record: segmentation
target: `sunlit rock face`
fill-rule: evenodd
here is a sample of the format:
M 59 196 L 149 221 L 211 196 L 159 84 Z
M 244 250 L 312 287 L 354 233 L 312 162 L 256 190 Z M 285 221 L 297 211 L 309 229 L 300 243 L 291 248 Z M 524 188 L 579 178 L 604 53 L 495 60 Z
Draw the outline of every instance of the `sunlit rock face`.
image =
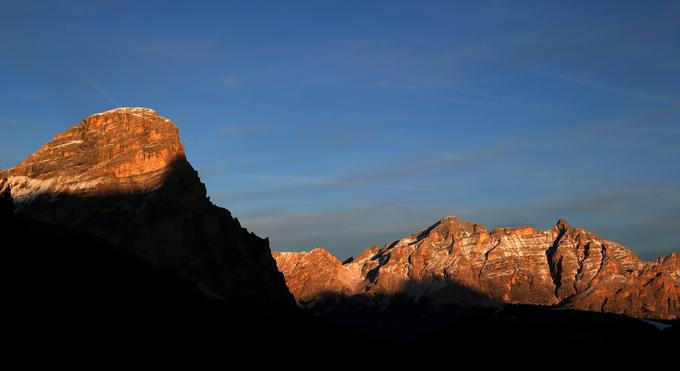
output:
M 328 261 L 333 259 L 325 255 L 304 255 L 305 264 L 291 264 L 300 253 L 275 254 L 279 269 L 283 272 L 289 287 L 299 303 L 306 305 L 326 294 L 334 292 L 347 296 L 357 295 L 374 296 L 404 295 L 415 300 L 424 297 L 433 302 L 467 305 L 496 305 L 504 303 L 555 305 L 579 309 L 626 314 L 634 317 L 671 319 L 680 317 L 680 276 L 678 269 L 680 254 L 675 253 L 652 263 L 640 261 L 631 251 L 619 244 L 605 240 L 580 228 L 572 228 L 564 221 L 559 221 L 556 226 L 546 231 L 537 230 L 530 227 L 496 229 L 490 232 L 482 225 L 462 221 L 454 217 L 447 217 L 427 229 L 381 247 L 374 246 L 340 266 L 335 265 L 332 269 L 317 269 L 321 260 Z M 325 284 L 328 282 L 344 282 L 344 286 Z
M 339 260 L 324 249 L 318 248 L 308 252 L 295 253 L 285 252 L 274 252 L 273 255 L 281 272 L 288 278 L 287 284 L 290 290 L 296 294 L 296 299 L 304 302 L 312 300 L 321 293 L 336 293 L 344 295 L 352 295 L 356 293 L 363 279 L 358 273 L 346 269 Z
M 142 258 L 158 267 L 190 280 L 207 296 L 218 298 L 240 297 L 259 302 L 294 302 L 271 256 L 268 240 L 262 239 L 244 229 L 228 211 L 212 204 L 206 196 L 206 190 L 197 173 L 186 159 L 177 128 L 173 122 L 146 108 L 120 108 L 90 116 L 75 126 L 59 134 L 51 141 L 13 168 L 0 172 L 0 190 L 9 188 L 14 199 L 16 213 L 50 223 L 93 234 Z
M 179 140 L 178 129 L 169 119 L 159 116 L 155 111 L 144 108 L 121 108 L 91 116 L 69 129 L 57 135 L 48 143 L 42 146 L 39 150 L 5 173 L 15 199 L 19 204 L 27 198 L 32 198 L 44 194 L 55 196 L 61 193 L 80 195 L 108 194 L 114 192 L 144 192 L 160 185 L 172 162 L 184 157 L 184 149 Z

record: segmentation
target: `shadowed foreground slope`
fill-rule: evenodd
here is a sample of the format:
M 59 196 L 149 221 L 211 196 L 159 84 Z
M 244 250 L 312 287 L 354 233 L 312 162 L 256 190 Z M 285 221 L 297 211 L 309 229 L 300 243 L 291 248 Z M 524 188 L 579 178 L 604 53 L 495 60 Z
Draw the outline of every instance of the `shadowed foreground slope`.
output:
M 206 297 L 189 278 L 179 276 L 173 269 L 158 267 L 96 236 L 11 213 L 11 196 L 6 192 L 0 194 L 0 238 L 3 281 L 3 337 L 9 341 L 8 348 L 27 355 L 29 362 L 45 362 L 54 366 L 65 360 L 70 364 L 87 361 L 89 365 L 103 366 L 142 358 L 151 360 L 156 366 L 188 359 L 193 366 L 209 361 L 224 365 L 251 357 L 253 351 L 279 354 L 300 347 L 322 354 L 331 352 L 327 345 L 349 342 L 349 333 L 317 320 L 285 302 L 263 301 L 257 297 L 237 296 L 221 299 Z

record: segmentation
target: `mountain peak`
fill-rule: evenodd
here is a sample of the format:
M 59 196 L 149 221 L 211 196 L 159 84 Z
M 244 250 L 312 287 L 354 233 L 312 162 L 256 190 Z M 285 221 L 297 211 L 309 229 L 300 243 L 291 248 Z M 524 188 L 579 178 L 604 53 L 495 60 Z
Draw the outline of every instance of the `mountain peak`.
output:
M 456 216 L 449 215 L 442 218 L 439 222 L 442 223 L 453 223 L 458 222 L 460 221 L 458 217 Z
M 244 297 L 248 299 L 292 304 L 292 299 L 270 253 L 268 242 L 245 230 L 229 212 L 212 204 L 206 196 L 206 190 L 197 173 L 186 159 L 176 125 L 150 108 L 119 108 L 89 116 L 77 124 L 59 134 L 16 166 L 0 173 L 0 196 L 9 189 L 15 202 L 13 208 L 16 215 L 95 236 L 155 266 L 175 273 L 181 278 L 193 282 L 200 291 L 212 298 Z M 0 199 L 0 208 L 7 209 L 7 202 Z
M 286 282 L 291 292 L 295 292 L 298 301 L 303 302 L 315 299 L 319 294 L 328 293 L 350 295 L 356 291 L 356 287 L 362 280 L 358 272 L 348 271 L 337 258 L 325 249 L 321 248 L 316 248 L 308 252 L 272 252 L 273 256 L 276 260 L 279 271 L 290 277 L 300 277 Z M 307 274 L 313 270 L 313 275 Z
M 145 191 L 158 186 L 173 163 L 184 158 L 184 148 L 179 139 L 179 134 L 176 125 L 168 119 L 160 116 L 153 110 L 146 108 L 118 108 L 113 110 L 92 115 L 70 128 L 58 134 L 48 143 L 14 167 L 0 174 L 12 188 L 12 193 L 17 202 L 21 203 L 23 199 L 47 193 L 54 194 L 96 194 Z
M 556 222 L 555 227 L 556 227 L 561 230 L 565 230 L 569 229 L 570 226 L 567 220 L 561 218 Z
M 144 107 L 119 107 L 107 111 L 93 114 L 92 116 L 101 115 L 105 115 L 115 113 L 143 114 L 158 115 L 156 111 L 152 109 Z
M 90 119 L 101 117 L 110 117 L 131 116 L 135 116 L 139 118 L 145 119 L 149 119 L 152 121 L 159 120 L 165 123 L 170 125 L 175 126 L 173 122 L 166 118 L 161 116 L 154 110 L 150 108 L 142 107 L 119 107 L 110 110 L 93 114 L 87 117 L 84 121 L 88 121 Z M 138 119 L 137 123 L 142 124 L 145 122 L 143 121 L 139 121 Z

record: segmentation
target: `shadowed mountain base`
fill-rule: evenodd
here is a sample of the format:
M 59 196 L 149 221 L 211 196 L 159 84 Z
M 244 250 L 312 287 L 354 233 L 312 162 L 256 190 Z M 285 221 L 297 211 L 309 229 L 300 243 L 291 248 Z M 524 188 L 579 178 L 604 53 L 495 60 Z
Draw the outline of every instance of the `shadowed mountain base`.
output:
M 570 347 L 574 344 L 585 347 L 597 347 L 603 349 L 633 349 L 637 352 L 653 352 L 680 344 L 680 320 L 645 321 L 621 315 L 584 311 L 547 306 L 496 303 L 487 295 L 454 282 L 448 282 L 446 296 L 453 299 L 447 303 L 424 296 L 415 299 L 409 292 L 424 290 L 439 282 L 409 283 L 409 288 L 400 293 L 389 295 L 344 295 L 331 292 L 324 293 L 315 300 L 300 304 L 304 309 L 318 318 L 341 326 L 366 336 L 394 342 L 415 350 L 430 351 L 438 348 L 455 349 L 461 352 L 480 352 L 479 346 L 490 341 L 510 352 L 528 347 L 548 351 L 556 347 Z
M 320 338 L 331 341 L 349 341 L 341 331 L 320 321 L 285 303 L 264 303 L 257 297 L 233 296 L 226 300 L 209 299 L 191 281 L 178 277 L 174 272 L 156 267 L 94 236 L 22 217 L 9 217 L 0 224 L 3 273 L 6 278 L 3 299 L 5 319 L 9 320 L 3 332 L 12 341 L 11 346 L 37 354 L 50 354 L 53 350 L 59 359 L 80 360 L 96 355 L 99 365 L 106 365 L 118 358 L 122 360 L 138 354 L 157 359 L 159 363 L 173 362 L 175 357 L 246 357 L 244 352 L 259 349 L 289 350 L 293 347 L 330 351 Z

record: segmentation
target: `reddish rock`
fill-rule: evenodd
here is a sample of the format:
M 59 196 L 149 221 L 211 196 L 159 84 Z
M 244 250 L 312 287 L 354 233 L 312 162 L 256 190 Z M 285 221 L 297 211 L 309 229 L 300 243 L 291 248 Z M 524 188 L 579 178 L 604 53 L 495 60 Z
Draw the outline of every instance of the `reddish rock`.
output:
M 290 278 L 286 283 L 291 292 L 296 292 L 295 299 L 302 303 L 307 302 L 325 293 L 329 293 L 345 295 L 354 295 L 362 279 L 360 275 L 350 271 L 335 257 L 326 250 L 321 248 L 316 248 L 309 252 L 294 253 L 286 252 L 274 252 L 273 255 L 276 260 L 278 268 L 285 276 Z
M 19 202 L 45 194 L 53 195 L 66 194 L 83 196 L 100 194 L 142 192 L 152 190 L 164 182 L 164 176 L 172 167 L 173 162 L 184 160 L 184 146 L 180 142 L 177 128 L 169 119 L 159 116 L 155 111 L 144 108 L 122 108 L 90 116 L 71 128 L 57 135 L 48 143 L 14 167 L 0 173 L 0 177 L 5 178 L 11 187 L 14 198 Z
M 285 253 L 285 263 L 280 252 L 275 257 L 294 296 L 299 300 L 308 301 L 324 292 L 332 291 L 338 285 L 322 285 L 318 282 L 354 282 L 355 286 L 344 285 L 338 292 L 368 295 L 378 295 L 403 293 L 416 299 L 423 296 L 438 302 L 471 305 L 498 303 L 513 303 L 563 306 L 586 310 L 619 313 L 642 318 L 674 319 L 680 317 L 680 253 L 674 253 L 653 263 L 640 261 L 631 251 L 619 244 L 605 240 L 580 228 L 572 228 L 563 219 L 546 232 L 529 227 L 497 229 L 491 232 L 481 225 L 461 221 L 454 217 L 447 217 L 425 230 L 388 244 L 381 248 L 376 246 L 363 252 L 340 267 L 336 263 L 332 269 L 315 269 L 320 264 L 308 262 L 293 269 L 285 268 L 302 253 Z M 459 296 L 460 288 L 479 294 L 472 302 L 469 295 Z M 325 254 L 324 260 L 338 261 Z M 486 302 L 479 297 L 489 298 Z

